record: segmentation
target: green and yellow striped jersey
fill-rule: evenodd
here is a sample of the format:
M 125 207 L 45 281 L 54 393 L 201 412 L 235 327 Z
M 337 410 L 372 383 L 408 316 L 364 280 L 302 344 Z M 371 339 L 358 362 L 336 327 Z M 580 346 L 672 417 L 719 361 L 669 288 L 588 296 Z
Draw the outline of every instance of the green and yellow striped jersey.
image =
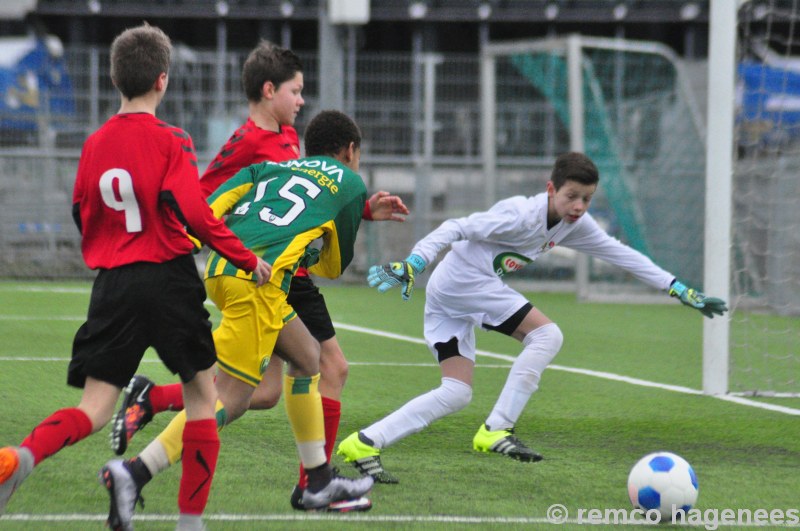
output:
M 366 200 L 366 188 L 360 176 L 335 159 L 323 156 L 298 159 L 279 163 L 268 161 L 244 168 L 220 186 L 207 200 L 217 218 L 227 214 L 226 225 L 241 239 L 245 246 L 272 265 L 271 283 L 287 292 L 292 277 L 311 242 L 319 238 L 323 241 L 318 262 L 309 268 L 311 273 L 329 278 L 337 278 L 352 260 L 356 235 Z M 252 274 L 239 269 L 213 250 L 206 261 L 205 279 L 223 274 L 251 280 Z

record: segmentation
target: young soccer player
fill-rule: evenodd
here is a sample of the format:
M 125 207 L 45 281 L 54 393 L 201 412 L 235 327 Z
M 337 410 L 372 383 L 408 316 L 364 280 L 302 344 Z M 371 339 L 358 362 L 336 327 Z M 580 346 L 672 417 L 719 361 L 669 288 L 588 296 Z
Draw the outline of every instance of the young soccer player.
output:
M 220 150 L 201 178 L 201 187 L 206 196 L 211 195 L 219 186 L 243 167 L 268 160 L 278 162 L 297 158 L 300 153 L 299 139 L 293 125 L 304 102 L 302 95 L 303 77 L 301 61 L 294 53 L 263 40 L 249 55 L 243 66 L 242 83 L 248 101 L 249 117 Z M 323 297 L 306 270 L 300 267 L 292 278 L 288 298 L 288 302 L 321 346 L 319 391 L 322 397 L 326 442 L 326 454 L 330 460 L 337 436 L 341 407 L 340 397 L 347 377 L 347 362 L 335 336 L 335 331 Z M 137 375 L 130 382 L 113 426 L 111 437 L 112 448 L 119 456 L 124 453 L 132 436 L 152 419 L 153 415 L 166 410 L 179 410 L 183 408 L 179 384 L 157 386 L 145 376 Z M 262 378 L 251 399 L 250 409 L 269 409 L 277 403 L 282 391 L 283 360 L 277 356 L 271 358 Z M 403 221 L 402 214 L 409 214 L 400 197 L 382 191 L 374 194 L 366 204 L 362 215 L 363 219 Z M 307 479 L 301 465 L 300 478 L 291 496 L 292 506 L 303 510 L 301 500 Z M 369 500 L 363 499 L 361 509 L 369 509 Z M 358 509 L 351 503 L 344 506 L 349 510 Z M 280 335 L 276 348 L 281 349 Z
M 480 327 L 506 334 L 523 343 L 523 349 L 515 361 L 495 406 L 474 436 L 473 448 L 478 451 L 499 453 L 521 461 L 537 461 L 543 458 L 514 436 L 515 425 L 531 395 L 537 390 L 541 374 L 558 352 L 562 344 L 562 334 L 558 326 L 517 292 L 503 282 L 503 275 L 518 270 L 558 245 L 584 252 L 625 269 L 642 281 L 679 298 L 681 302 L 712 318 L 727 311 L 724 301 L 706 296 L 698 290 L 687 287 L 644 255 L 624 245 L 604 232 L 587 212 L 599 181 L 598 169 L 586 155 L 572 152 L 561 155 L 556 160 L 545 192 L 532 197 L 519 196 L 500 201 L 487 211 L 447 221 L 416 244 L 406 260 L 370 268 L 368 282 L 382 292 L 401 285 L 403 300 L 410 297 L 416 275 L 421 273 L 448 244 L 453 246 L 432 274 L 427 286 L 424 316 L 424 336 L 429 348 L 440 364 L 442 379 L 439 387 L 415 398 L 383 419 L 349 436 L 340 443 L 337 452 L 364 474 L 382 482 L 397 481 L 381 466 L 380 451 L 409 435 L 420 431 L 436 420 L 460 410 L 471 401 L 475 355 L 475 328 Z
M 265 162 L 247 167 L 222 184 L 208 199 L 217 216 L 228 214 L 226 223 L 246 244 L 273 264 L 273 274 L 268 285 L 257 292 L 238 268 L 215 252 L 210 253 L 206 268 L 206 284 L 210 297 L 222 313 L 221 323 L 214 333 L 218 363 L 216 384 L 220 398 L 218 417 L 223 425 L 236 419 L 247 410 L 280 334 L 283 343 L 277 353 L 289 363 L 283 386 L 286 410 L 295 435 L 299 454 L 308 476 L 308 484 L 302 496 L 302 504 L 308 509 L 326 509 L 333 503 L 343 500 L 359 500 L 372 486 L 372 478 L 348 479 L 334 475 L 326 456 L 321 397 L 318 390 L 320 347 L 287 301 L 287 292 L 293 275 L 301 263 L 312 265 L 310 272 L 330 278 L 337 278 L 352 259 L 354 242 L 366 196 L 366 189 L 358 173 L 361 137 L 359 129 L 351 119 L 338 111 L 323 111 L 308 124 L 305 139 L 308 157 L 283 163 Z M 181 457 L 180 439 L 176 436 L 186 420 L 182 412 L 136 459 L 122 463 L 116 481 L 127 486 L 128 496 L 116 496 L 117 503 L 131 519 L 142 487 L 157 473 L 167 468 Z M 308 244 L 321 237 L 324 245 L 319 253 L 307 252 Z
M 136 370 L 147 347 L 154 347 L 168 368 L 182 378 L 187 419 L 182 439 L 186 452 L 178 499 L 180 514 L 177 528 L 200 528 L 219 449 L 214 410 L 216 398 L 212 367 L 216 359 L 209 316 L 203 305 L 206 295 L 192 258 L 193 245 L 187 237 L 187 229 L 261 285 L 269 280 L 271 267 L 247 248 L 212 212 L 200 191 L 193 143 L 185 132 L 156 119 L 155 112 L 167 89 L 171 41 L 160 29 L 145 24 L 122 32 L 111 45 L 111 79 L 121 95 L 120 111 L 86 140 L 80 160 L 73 194 L 73 216 L 82 236 L 82 253 L 87 266 L 97 270 L 86 321 L 75 334 L 67 384 L 84 389 L 78 407 L 61 409 L 40 423 L 18 447 L 0 448 L 0 514 L 18 485 L 46 458 L 100 430 L 111 419 L 118 396 Z M 110 467 L 102 469 L 101 480 L 111 491 L 117 489 Z M 113 528 L 126 528 L 112 509 L 108 524 Z

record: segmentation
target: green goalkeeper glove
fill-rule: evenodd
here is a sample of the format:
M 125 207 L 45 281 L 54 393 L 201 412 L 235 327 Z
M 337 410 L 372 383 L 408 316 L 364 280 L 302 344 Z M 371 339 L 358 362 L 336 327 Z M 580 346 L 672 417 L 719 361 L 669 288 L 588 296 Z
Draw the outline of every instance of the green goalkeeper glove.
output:
M 369 268 L 367 280 L 371 288 L 377 286 L 378 291 L 382 293 L 387 291 L 391 288 L 399 285 L 402 286 L 402 296 L 403 300 L 409 300 L 414 286 L 415 275 L 424 272 L 427 263 L 419 255 L 411 254 L 405 260 L 382 265 L 375 265 Z
M 701 291 L 688 287 L 675 279 L 672 283 L 669 290 L 669 295 L 680 299 L 683 304 L 689 306 L 698 310 L 706 316 L 713 319 L 714 315 L 723 315 L 728 309 L 724 300 L 718 298 L 705 296 Z

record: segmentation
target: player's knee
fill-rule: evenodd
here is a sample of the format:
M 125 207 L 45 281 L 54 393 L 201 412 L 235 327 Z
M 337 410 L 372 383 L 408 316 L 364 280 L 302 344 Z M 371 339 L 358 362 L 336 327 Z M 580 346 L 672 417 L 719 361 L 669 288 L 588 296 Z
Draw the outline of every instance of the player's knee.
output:
M 281 394 L 281 388 L 263 388 L 259 386 L 254 393 L 250 401 L 249 409 L 254 410 L 262 410 L 271 409 L 276 406 L 279 401 Z
M 333 386 L 335 386 L 340 388 L 344 386 L 349 373 L 349 367 L 346 362 L 338 364 L 329 364 L 324 362 L 320 364 L 320 372 L 322 380 Z
M 542 349 L 553 353 L 554 357 L 562 347 L 564 339 L 563 334 L 557 324 L 553 323 L 549 323 L 528 333 L 523 340 L 523 344 L 527 347 L 536 344 Z
M 347 379 L 349 372 L 349 365 L 340 348 L 335 352 L 331 352 L 323 347 L 320 360 L 320 372 L 323 380 L 327 380 L 329 383 L 338 387 L 343 387 Z
M 471 402 L 472 396 L 472 387 L 464 382 L 454 378 L 444 377 L 440 387 L 441 395 L 446 403 L 447 408 L 453 413 L 459 411 L 465 407 Z
M 289 359 L 285 359 L 289 366 L 289 374 L 296 376 L 312 376 L 320 372 L 320 349 L 318 343 L 314 342 L 314 344 L 309 344 L 300 349 Z
M 223 400 L 223 405 L 225 410 L 226 424 L 229 424 L 243 415 L 247 410 L 250 402 L 243 399 L 234 399 L 228 398 L 227 402 Z

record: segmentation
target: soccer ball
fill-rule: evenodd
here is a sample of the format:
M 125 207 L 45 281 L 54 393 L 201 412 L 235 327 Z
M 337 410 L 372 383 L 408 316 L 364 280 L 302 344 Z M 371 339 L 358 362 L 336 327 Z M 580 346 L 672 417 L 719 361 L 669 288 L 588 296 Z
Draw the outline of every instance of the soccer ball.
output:
M 628 479 L 628 491 L 630 499 L 634 507 L 646 511 L 653 509 L 660 511 L 662 522 L 672 522 L 673 508 L 687 512 L 696 502 L 698 495 L 698 483 L 696 475 L 690 464 L 680 456 L 669 452 L 657 452 L 647 455 L 639 460 L 631 470 Z

